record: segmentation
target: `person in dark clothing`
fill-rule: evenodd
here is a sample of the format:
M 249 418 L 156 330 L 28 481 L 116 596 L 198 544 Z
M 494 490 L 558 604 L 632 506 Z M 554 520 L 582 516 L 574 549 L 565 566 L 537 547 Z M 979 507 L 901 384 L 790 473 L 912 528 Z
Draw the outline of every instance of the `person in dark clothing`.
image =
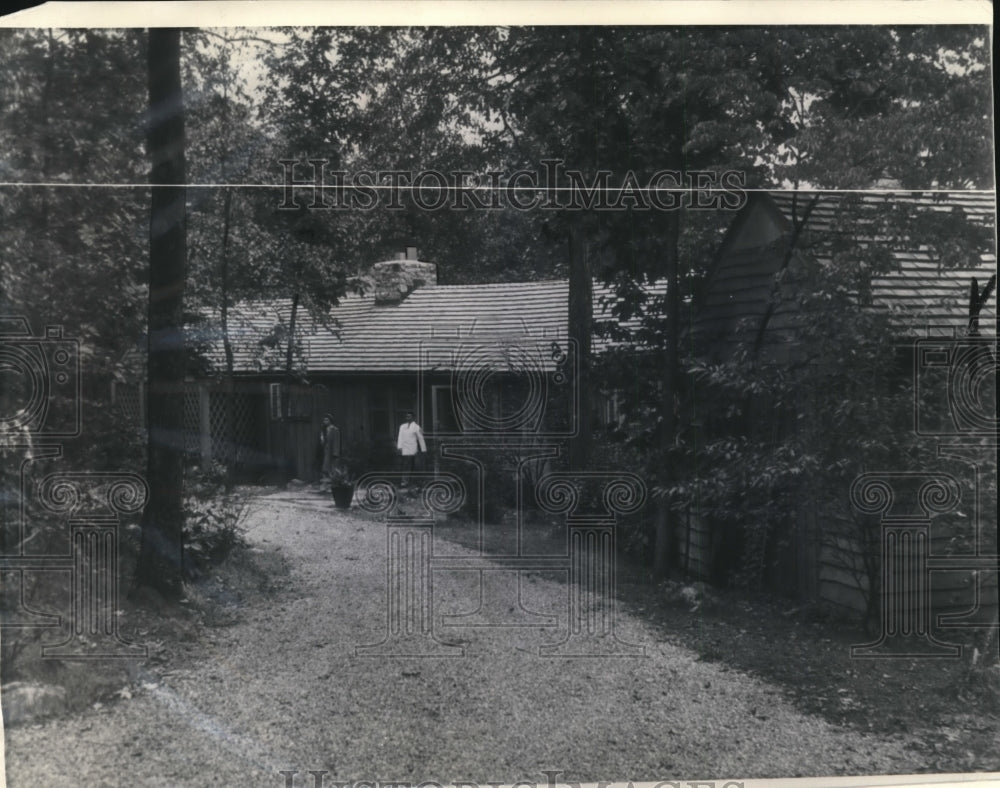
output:
M 328 413 L 323 417 L 320 435 L 320 443 L 322 454 L 321 474 L 323 481 L 329 481 L 333 472 L 341 457 L 341 439 L 340 432 L 334 423 L 332 414 Z

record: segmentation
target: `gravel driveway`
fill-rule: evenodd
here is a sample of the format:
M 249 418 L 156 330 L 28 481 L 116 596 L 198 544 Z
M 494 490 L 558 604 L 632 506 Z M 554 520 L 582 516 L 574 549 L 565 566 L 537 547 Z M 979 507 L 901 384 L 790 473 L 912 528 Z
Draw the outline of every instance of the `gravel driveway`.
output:
M 637 618 L 619 614 L 620 639 L 645 646 L 646 658 L 540 658 L 538 642 L 558 640 L 558 633 L 536 629 L 442 628 L 441 637 L 464 645 L 466 656 L 458 659 L 370 658 L 354 656 L 355 645 L 379 641 L 385 629 L 385 526 L 363 514 L 338 512 L 318 494 L 302 491 L 263 498 L 248 520 L 248 539 L 256 551 L 280 551 L 292 569 L 285 588 L 273 600 L 261 599 L 242 610 L 237 624 L 205 630 L 187 658 L 167 672 L 148 669 L 131 697 L 85 714 L 7 730 L 7 777 L 9 786 L 285 786 L 280 770 L 299 770 L 294 786 L 314 784 L 306 770 L 328 770 L 327 786 L 334 780 L 546 782 L 544 772 L 560 771 L 559 780 L 694 779 L 914 772 L 921 768 L 921 754 L 902 736 L 878 737 L 836 727 L 792 708 L 772 685 L 719 664 L 696 661 L 696 655 Z M 434 574 L 436 612 L 469 612 L 475 605 L 470 572 L 439 572 Z M 539 613 L 566 611 L 567 584 L 543 573 L 524 578 L 524 602 Z M 470 554 L 462 547 L 447 545 L 449 555 Z

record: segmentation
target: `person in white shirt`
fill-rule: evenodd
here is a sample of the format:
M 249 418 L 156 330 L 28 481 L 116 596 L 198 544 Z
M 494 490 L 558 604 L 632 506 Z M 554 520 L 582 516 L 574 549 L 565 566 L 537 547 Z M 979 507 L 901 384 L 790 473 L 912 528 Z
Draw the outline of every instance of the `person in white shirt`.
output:
M 409 475 L 414 472 L 416 465 L 416 457 L 421 453 L 426 452 L 426 446 L 421 427 L 416 423 L 412 412 L 406 412 L 406 422 L 400 426 L 397 441 L 397 449 L 402 459 L 402 466 L 404 474 L 402 486 L 407 488 L 409 480 Z

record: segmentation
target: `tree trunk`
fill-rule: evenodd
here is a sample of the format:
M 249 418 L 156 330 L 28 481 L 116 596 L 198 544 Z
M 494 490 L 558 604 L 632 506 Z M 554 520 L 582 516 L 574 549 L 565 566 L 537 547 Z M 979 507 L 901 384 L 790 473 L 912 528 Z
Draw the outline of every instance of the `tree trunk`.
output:
M 767 329 L 781 298 L 780 287 L 777 275 L 786 270 L 791 263 L 793 257 L 798 250 L 798 245 L 812 213 L 818 204 L 820 198 L 819 194 L 813 195 L 806 206 L 800 219 L 797 214 L 798 191 L 794 191 L 792 197 L 792 203 L 791 210 L 793 227 L 778 270 L 776 274 L 765 310 L 758 327 L 753 347 L 755 360 L 758 357 L 765 341 Z
M 168 599 L 178 599 L 182 592 L 183 525 L 184 395 L 185 354 L 183 336 L 183 296 L 186 276 L 185 143 L 180 64 L 180 31 L 176 29 L 150 29 L 148 37 L 149 122 L 148 149 L 152 163 L 151 182 L 147 413 L 148 439 L 147 479 L 151 493 L 143 515 L 141 549 L 133 585 L 151 587 Z
M 577 416 L 578 432 L 571 441 L 569 455 L 570 467 L 575 470 L 588 469 L 592 442 L 592 402 L 590 375 L 592 342 L 593 286 L 582 214 L 574 213 L 570 218 L 568 237 L 569 275 L 568 332 L 571 342 L 575 342 L 577 349 L 576 385 L 579 393 L 579 412 Z
M 666 341 L 663 358 L 664 370 L 661 404 L 660 447 L 663 458 L 663 482 L 668 483 L 675 477 L 671 459 L 677 431 L 676 403 L 680 396 L 679 332 L 680 284 L 678 252 L 679 238 L 679 215 L 675 212 L 666 213 L 667 235 L 663 272 L 667 285 L 665 308 L 667 312 Z M 661 577 L 667 576 L 673 558 L 675 518 L 668 501 L 662 499 L 657 502 L 655 514 L 654 553 L 654 572 Z
M 295 292 L 292 299 L 288 341 L 286 346 L 285 375 L 288 389 L 287 396 L 281 401 L 284 411 L 281 415 L 283 419 L 290 419 L 292 412 L 293 387 L 294 379 L 293 370 L 295 335 L 298 308 L 300 300 L 300 294 Z M 290 423 L 286 423 L 283 430 L 284 440 L 282 483 L 284 485 L 295 476 L 297 468 L 296 455 L 296 448 Z
M 229 292 L 229 241 L 232 213 L 233 189 L 225 188 L 223 214 L 223 228 L 220 253 L 221 320 L 225 361 L 225 370 L 223 391 L 225 422 L 224 442 L 225 452 L 225 468 L 224 489 L 226 494 L 231 493 L 234 483 L 237 453 L 235 439 L 235 397 L 234 356 L 228 322 Z M 223 101 L 222 110 L 223 132 L 220 139 L 220 174 L 222 183 L 227 183 L 227 158 L 231 132 L 229 106 L 229 85 L 230 76 L 227 53 L 228 40 L 221 51 L 223 52 L 222 66 L 225 77 L 223 81 Z
M 226 189 L 224 201 L 224 219 L 221 249 L 221 319 L 226 369 L 224 387 L 226 467 L 225 480 L 225 492 L 229 493 L 232 489 L 234 482 L 236 459 L 235 432 L 235 403 L 234 356 L 228 324 L 229 284 L 229 261 L 228 257 L 232 204 L 232 189 Z
M 297 311 L 301 295 L 297 292 L 293 295 L 289 328 L 289 333 L 286 352 L 285 377 L 291 382 L 293 375 L 293 363 L 296 323 L 297 317 Z

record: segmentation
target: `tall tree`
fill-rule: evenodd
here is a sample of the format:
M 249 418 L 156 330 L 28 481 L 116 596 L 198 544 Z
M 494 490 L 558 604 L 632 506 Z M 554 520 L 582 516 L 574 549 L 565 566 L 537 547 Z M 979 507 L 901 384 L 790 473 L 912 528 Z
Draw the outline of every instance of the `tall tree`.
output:
M 879 206 L 855 197 L 817 194 L 814 188 L 863 189 L 895 187 L 929 190 L 989 188 L 993 185 L 989 132 L 991 115 L 989 53 L 985 31 L 967 28 L 857 28 L 827 36 L 814 29 L 789 29 L 758 51 L 751 63 L 767 60 L 780 64 L 768 76 L 776 102 L 768 127 L 778 131 L 758 152 L 767 167 L 759 186 L 793 186 L 803 191 L 792 203 L 792 230 L 783 241 L 781 285 L 773 295 L 785 299 L 792 281 L 803 314 L 811 316 L 798 335 L 823 353 L 797 368 L 765 361 L 759 354 L 775 308 L 770 305 L 747 337 L 749 352 L 718 368 L 706 368 L 704 359 L 692 360 L 702 379 L 727 392 L 714 401 L 707 385 L 696 387 L 699 408 L 713 400 L 721 413 L 740 413 L 743 432 L 725 435 L 697 449 L 687 439 L 679 450 L 686 459 L 673 467 L 698 470 L 669 479 L 666 493 L 682 505 L 697 505 L 705 514 L 726 521 L 753 542 L 759 565 L 765 541 L 773 541 L 796 504 L 786 496 L 810 476 L 812 501 L 829 513 L 846 500 L 846 488 L 859 468 L 911 463 L 914 450 L 904 418 L 910 406 L 889 384 L 896 339 L 885 319 L 866 313 L 865 295 L 872 277 L 889 272 L 893 262 L 889 249 L 924 249 L 944 268 L 977 264 L 980 253 L 992 247 L 992 229 L 971 221 L 961 210 L 912 212 L 896 201 Z M 836 216 L 832 231 L 823 239 L 811 232 L 810 215 L 820 208 Z M 785 436 L 762 435 L 760 427 L 780 433 L 776 414 L 802 412 L 800 427 Z M 823 403 L 811 417 L 800 410 L 807 401 Z M 761 393 L 775 409 L 760 419 Z M 838 355 L 845 346 L 853 349 L 848 360 Z M 750 431 L 746 423 L 763 421 Z
M 499 143 L 505 136 L 518 155 L 515 163 L 530 166 L 544 158 L 565 158 L 567 168 L 583 171 L 582 184 L 596 191 L 595 208 L 581 212 L 581 205 L 550 218 L 552 231 L 584 236 L 587 244 L 569 243 L 571 326 L 580 349 L 588 348 L 592 316 L 584 313 L 590 282 L 596 275 L 613 281 L 623 271 L 633 297 L 642 290 L 633 286 L 658 280 L 666 282 L 666 294 L 659 307 L 669 326 L 658 334 L 662 356 L 657 425 L 661 460 L 655 477 L 671 479 L 671 450 L 676 431 L 675 404 L 682 387 L 679 361 L 681 290 L 685 277 L 678 253 L 680 217 L 642 209 L 645 197 L 612 211 L 603 211 L 615 197 L 600 190 L 621 185 L 632 172 L 643 187 L 656 170 L 674 170 L 677 187 L 683 187 L 687 172 L 701 168 L 718 171 L 735 166 L 752 172 L 761 142 L 761 117 L 776 101 L 763 81 L 745 78 L 747 55 L 755 40 L 746 32 L 595 28 L 517 28 L 497 35 L 491 65 L 496 76 L 490 105 L 502 130 L 489 136 Z M 655 537 L 656 568 L 666 571 L 672 527 L 670 506 L 659 499 Z M 587 436 L 574 445 L 573 461 L 582 467 L 588 465 Z M 580 426 L 589 434 L 590 405 L 585 399 Z M 591 361 L 585 352 L 580 362 L 585 378 Z
M 91 353 L 84 375 L 100 383 L 105 397 L 108 372 L 141 329 L 145 316 L 145 237 L 138 231 L 147 210 L 144 189 L 108 189 L 106 183 L 134 183 L 144 178 L 142 139 L 136 121 L 145 102 L 145 82 L 141 71 L 131 67 L 143 43 L 137 30 L 7 30 L 0 32 L 0 55 L 5 66 L 0 83 L 0 146 L 5 152 L 0 167 L 5 181 L 88 184 L 87 188 L 43 187 L 6 187 L 0 191 L 0 256 L 6 265 L 16 259 L 19 263 L 4 270 L 1 287 L 34 326 L 56 321 L 62 323 L 67 334 L 81 339 Z
M 148 83 L 149 87 L 148 150 L 151 162 L 151 198 L 149 232 L 148 379 L 148 447 L 147 476 L 150 486 L 150 497 L 143 516 L 141 549 L 135 577 L 136 586 L 148 585 L 170 600 L 182 596 L 183 521 L 183 388 L 185 365 L 183 326 L 183 302 L 186 273 L 186 186 L 184 114 L 180 64 L 180 30 L 153 28 L 148 33 Z
M 251 108 L 244 77 L 233 65 L 233 60 L 247 55 L 247 41 L 230 31 L 196 31 L 188 34 L 182 60 L 188 95 L 196 94 L 199 100 L 187 103 L 186 113 L 195 131 L 187 140 L 188 159 L 192 160 L 191 174 L 195 182 L 205 181 L 226 184 L 231 180 L 244 183 L 251 177 L 254 154 L 259 154 L 265 143 L 260 129 L 251 122 Z M 193 211 L 200 221 L 191 221 L 188 236 L 188 265 L 205 283 L 198 307 L 217 308 L 224 356 L 222 397 L 224 403 L 225 491 L 231 491 L 235 478 L 237 459 L 236 428 L 236 390 L 234 374 L 234 348 L 229 316 L 234 297 L 245 293 L 239 265 L 247 253 L 246 246 L 235 239 L 240 221 L 239 193 L 236 187 L 223 186 L 220 191 L 206 189 L 197 196 Z M 204 325 L 205 315 L 192 310 L 191 319 L 196 324 Z
M 6 304 L 5 313 L 26 316 L 36 334 L 52 323 L 62 324 L 65 335 L 81 341 L 81 408 L 86 432 L 101 435 L 102 439 L 65 442 L 63 460 L 71 467 L 110 471 L 144 462 L 143 446 L 135 438 L 134 424 L 108 405 L 113 380 L 120 381 L 138 337 L 144 334 L 147 302 L 146 279 L 148 205 L 145 188 L 110 188 L 107 184 L 137 183 L 147 178 L 140 118 L 146 104 L 145 68 L 134 67 L 144 49 L 144 30 L 23 30 L 0 30 L 0 56 L 4 66 L 0 81 L 0 139 L 2 180 L 33 185 L 0 188 L 0 297 Z

